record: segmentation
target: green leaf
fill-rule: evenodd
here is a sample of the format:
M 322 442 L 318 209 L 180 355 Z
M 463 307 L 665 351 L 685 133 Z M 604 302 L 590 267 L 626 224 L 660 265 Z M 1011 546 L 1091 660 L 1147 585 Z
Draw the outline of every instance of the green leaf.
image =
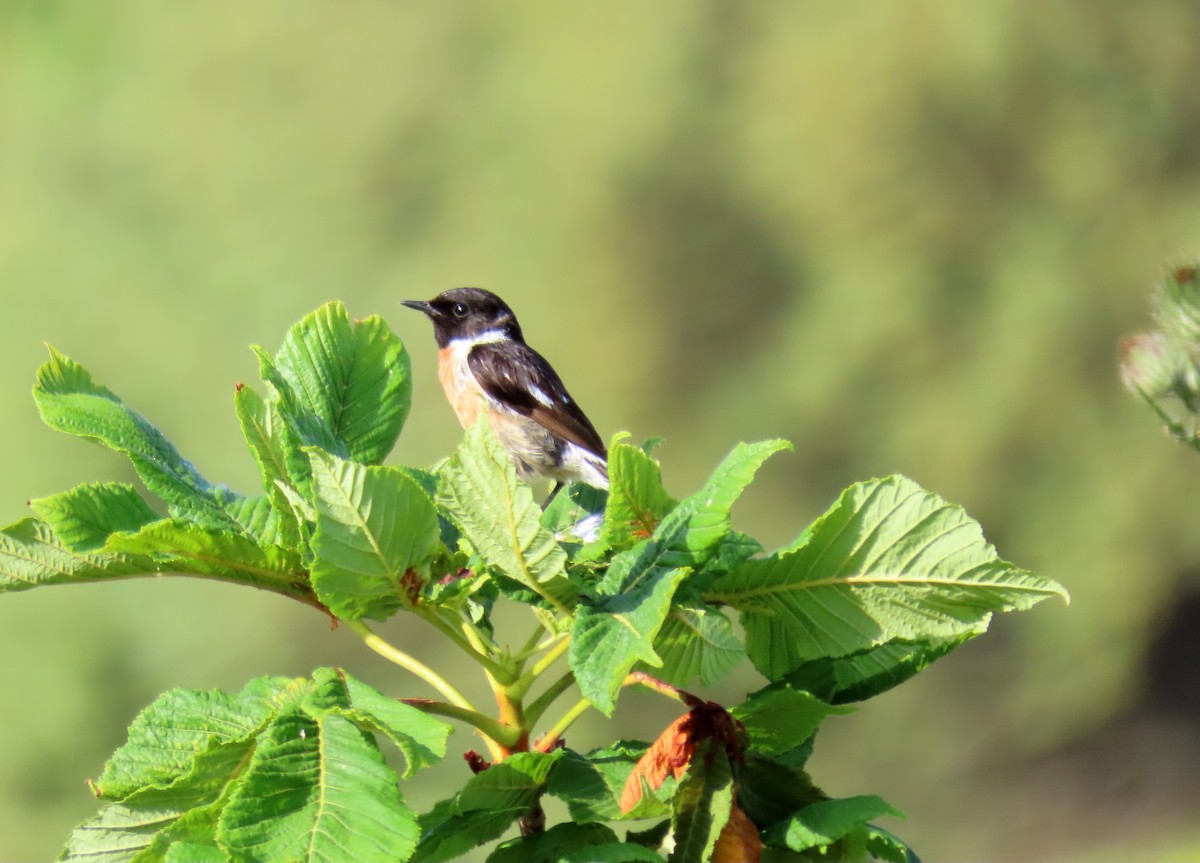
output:
M 91 551 L 102 547 L 110 534 L 119 531 L 135 531 L 159 517 L 131 485 L 115 483 L 83 484 L 69 491 L 30 501 L 29 505 L 40 518 L 45 521 L 63 546 L 74 551 Z
M 680 503 L 659 523 L 651 538 L 614 557 L 594 596 L 581 601 L 573 624 L 569 660 L 582 692 L 600 712 L 610 715 L 624 678 L 638 661 L 657 667 L 662 664 L 652 645 L 666 618 L 676 589 L 691 570 L 700 566 L 729 533 L 731 506 L 768 456 L 789 446 L 785 441 L 768 441 L 756 444 L 739 444 L 716 469 L 703 488 Z
M 641 448 L 621 441 L 622 435 L 614 438 L 608 450 L 608 467 L 610 486 L 605 511 L 602 539 L 611 547 L 625 548 L 651 536 L 664 516 L 675 506 L 676 502 L 663 488 L 659 463 Z
M 407 860 L 413 849 L 418 835 L 416 819 L 401 798 L 394 773 L 388 768 L 373 739 L 347 719 L 332 713 L 316 718 L 299 711 L 288 711 L 277 717 L 264 734 L 244 776 L 221 815 L 217 838 L 236 860 L 254 863 L 294 861 Z
M 738 803 L 744 811 L 757 825 L 768 825 L 788 818 L 798 811 L 816 802 L 828 799 L 827 795 L 814 785 L 808 773 L 800 766 L 791 766 L 752 751 L 747 752 L 739 774 Z
M 332 439 L 342 444 L 349 459 L 365 464 L 379 464 L 392 449 L 410 409 L 412 385 L 409 357 L 403 345 L 378 315 L 353 323 L 341 302 L 329 302 L 306 316 L 291 328 L 274 362 L 301 408 L 326 426 Z M 310 445 L 319 441 L 306 440 Z
M 299 530 L 290 509 L 286 516 L 280 513 L 266 496 L 240 497 L 226 504 L 226 511 L 238 525 L 242 533 L 264 547 L 278 545 L 296 551 L 299 544 Z
M 420 582 L 405 583 L 408 570 L 425 570 L 441 547 L 437 511 L 424 489 L 402 470 L 388 467 L 366 467 L 310 448 L 314 502 L 317 513 L 316 530 L 311 543 L 316 558 L 312 570 L 312 581 L 318 596 L 337 617 L 385 619 L 397 608 L 410 607 Z
M 764 839 L 768 844 L 783 845 L 795 851 L 799 851 L 831 845 L 855 833 L 862 832 L 864 841 L 867 822 L 879 817 L 888 816 L 903 818 L 903 814 L 878 796 L 868 795 L 838 799 L 826 800 L 811 804 L 790 818 L 774 825 L 765 831 Z
M 834 707 L 805 692 L 783 687 L 761 691 L 730 711 L 744 726 L 750 738 L 750 749 L 769 756 L 785 754 L 805 744 L 827 718 L 852 712 L 852 708 Z
M 236 526 L 223 509 L 217 489 L 204 479 L 192 464 L 185 460 L 168 440 L 142 416 L 125 405 L 108 389 L 96 383 L 84 368 L 50 347 L 51 359 L 39 369 L 33 395 L 43 421 L 54 429 L 86 438 L 126 455 L 148 489 L 167 502 L 173 515 L 190 519 L 208 527 L 232 529 Z
M 214 745 L 226 746 L 248 740 L 261 730 L 277 710 L 276 699 L 285 692 L 289 681 L 275 678 L 261 678 L 251 682 L 238 694 L 230 695 L 218 690 L 206 691 L 175 689 L 161 695 L 135 718 L 129 728 L 127 742 L 114 753 L 94 786 L 98 794 L 108 799 L 120 799 L 146 787 L 166 788 L 194 768 L 197 758 Z
M 65 547 L 44 522 L 28 518 L 0 530 L 0 593 L 21 591 L 41 586 L 133 577 L 158 572 L 157 563 L 147 556 L 74 551 Z
M 897 639 L 920 640 L 953 638 L 980 630 L 993 611 L 1023 610 L 1051 596 L 1067 597 L 1063 587 L 998 559 L 993 548 L 984 541 L 980 527 L 961 510 L 900 476 L 850 486 L 840 499 L 793 547 L 764 559 L 751 560 L 714 582 L 705 599 L 737 607 L 747 634 L 747 653 L 761 672 L 773 681 L 814 659 L 849 655 Z
M 784 685 L 807 691 L 832 704 L 842 704 L 865 700 L 886 691 L 903 682 L 982 631 L 982 627 L 950 639 L 921 641 L 892 640 L 878 646 L 840 657 L 825 657 L 804 662 L 779 682 Z M 771 684 L 770 689 L 780 684 Z
M 285 425 L 274 405 L 266 402 L 250 387 L 239 384 L 234 397 L 235 410 L 244 436 L 258 466 L 261 483 L 270 507 L 276 514 L 275 538 L 279 544 L 295 549 L 300 546 L 301 527 L 281 485 L 291 485 L 291 475 L 289 471 L 289 447 Z M 256 538 L 265 531 L 251 532 Z M 239 522 L 245 526 L 245 522 L 239 518 Z
M 526 814 L 538 801 L 552 767 L 561 756 L 561 751 L 552 754 L 518 753 L 472 777 L 455 798 L 441 802 L 429 813 L 420 819 L 422 836 L 411 863 L 434 863 L 455 858 L 501 835 L 520 817 Z
M 626 843 L 614 843 L 584 848 L 559 858 L 555 863 L 663 863 L 664 859 L 654 851 L 636 844 Z
M 335 713 L 353 721 L 361 727 L 385 735 L 403 752 L 407 763 L 404 779 L 410 777 L 420 768 L 437 763 L 446 753 L 447 738 L 453 729 L 447 724 L 409 705 L 388 697 L 341 669 L 320 668 L 313 672 L 314 690 L 305 697 L 304 708 L 309 715 L 319 717 L 327 713 Z
M 275 546 L 263 547 L 242 534 L 208 529 L 186 521 L 166 519 L 145 526 L 136 533 L 115 534 L 109 539 L 104 551 L 128 554 L 156 555 L 160 571 L 175 571 L 255 586 L 306 601 L 311 600 L 312 595 L 302 561 L 297 553 Z
M 868 824 L 866 828 L 866 848 L 873 858 L 891 863 L 922 863 L 918 857 L 909 846 L 893 834 L 874 825 Z
M 684 775 L 680 779 L 673 801 L 672 834 L 675 844 L 669 859 L 670 863 L 691 863 L 708 860 L 719 835 L 730 817 L 734 791 L 732 768 L 723 744 L 710 739 L 698 743 Z
M 486 421 L 481 421 L 468 431 L 463 441 L 441 473 L 441 502 L 459 525 L 464 535 L 488 565 L 544 597 L 559 597 L 572 588 L 564 576 L 566 555 L 551 533 L 541 525 L 541 512 L 528 485 L 517 481 L 514 467 Z
M 212 741 L 191 758 L 189 770 L 166 787 L 147 786 L 131 793 L 126 799 L 108 806 L 73 831 L 58 859 L 72 863 L 154 863 L 167 860 L 207 859 L 186 856 L 197 852 L 184 849 L 171 850 L 178 840 L 194 840 L 205 833 L 204 823 L 209 824 L 209 834 L 227 787 L 239 778 L 253 748 L 253 740 L 243 740 L 236 743 Z
M 669 800 L 675 786 L 675 780 L 669 777 L 660 789 L 644 794 L 634 809 L 627 813 L 621 811 L 620 800 L 629 775 L 649 746 L 641 741 L 618 741 L 608 746 L 583 755 L 567 749 L 549 777 L 547 792 L 565 802 L 573 820 L 579 822 L 641 819 L 669 815 L 670 809 Z
M 746 657 L 744 646 L 734 631 L 731 623 L 721 610 L 702 605 L 696 606 L 675 604 L 671 609 L 653 643 L 653 648 L 662 661 L 662 667 L 655 672 L 656 676 L 676 686 L 685 687 L 698 678 L 702 686 L 709 687 L 721 680 L 731 668 Z
M 578 824 L 568 822 L 555 825 L 544 832 L 520 837 L 501 844 L 488 856 L 486 863 L 556 863 L 571 856 L 575 851 L 585 851 L 587 859 L 597 859 L 590 853 L 598 846 L 617 844 L 617 837 L 607 826 L 595 823 Z

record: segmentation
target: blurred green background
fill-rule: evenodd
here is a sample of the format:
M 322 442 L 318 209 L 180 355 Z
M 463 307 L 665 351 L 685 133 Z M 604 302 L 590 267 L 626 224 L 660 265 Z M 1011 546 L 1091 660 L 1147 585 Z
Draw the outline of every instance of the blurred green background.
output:
M 1115 380 L 1116 340 L 1144 324 L 1147 292 L 1163 265 L 1200 249 L 1200 8 L 1186 1 L 767 3 L 100 3 L 0 0 L 0 518 L 21 518 L 25 500 L 92 480 L 133 478 L 118 456 L 41 427 L 28 391 L 50 340 L 159 425 L 209 478 L 249 491 L 257 480 L 231 411 L 234 382 L 256 378 L 248 343 L 276 348 L 290 323 L 325 300 L 342 298 L 355 316 L 381 312 L 412 349 L 415 409 L 393 459 L 423 465 L 449 452 L 461 434 L 436 384 L 430 326 L 397 302 L 465 284 L 492 288 L 515 306 L 530 341 L 554 362 L 603 434 L 662 435 L 665 482 L 679 496 L 693 489 L 736 440 L 787 436 L 798 452 L 772 460 L 736 512 L 736 524 L 775 545 L 788 541 L 854 480 L 899 471 L 968 508 L 1006 558 L 1065 583 L 1074 601 L 995 621 L 991 633 L 822 733 L 813 770 L 832 794 L 881 793 L 910 817 L 893 828 L 935 861 L 1200 860 L 1200 467 Z M 238 688 L 248 677 L 342 663 L 394 694 L 426 694 L 310 610 L 248 590 L 173 578 L 0 596 L 0 861 L 45 861 L 95 805 L 86 788 L 136 711 L 170 686 Z M 672 711 L 636 693 L 618 714 L 619 734 L 653 737 Z M 576 749 L 610 740 L 612 726 L 592 720 L 571 732 Z M 419 652 L 428 633 L 398 621 L 385 634 Z M 451 759 L 424 783 L 431 793 L 466 772 Z M 731 698 L 759 684 L 748 669 L 720 693 Z M 458 657 L 431 655 L 430 661 L 452 672 Z

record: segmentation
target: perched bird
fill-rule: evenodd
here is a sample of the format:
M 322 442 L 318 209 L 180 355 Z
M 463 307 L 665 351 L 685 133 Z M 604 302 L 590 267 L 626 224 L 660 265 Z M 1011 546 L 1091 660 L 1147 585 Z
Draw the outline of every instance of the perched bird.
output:
M 557 482 L 546 501 L 547 505 L 567 481 L 580 481 L 599 488 L 608 488 L 606 447 L 593 425 L 568 392 L 558 374 L 542 356 L 527 345 L 514 313 L 497 295 L 475 287 L 447 290 L 430 301 L 403 301 L 404 305 L 425 313 L 433 323 L 439 354 L 439 379 L 449 401 L 464 429 L 473 426 L 484 409 L 497 438 L 508 452 L 520 476 L 527 481 L 540 476 Z

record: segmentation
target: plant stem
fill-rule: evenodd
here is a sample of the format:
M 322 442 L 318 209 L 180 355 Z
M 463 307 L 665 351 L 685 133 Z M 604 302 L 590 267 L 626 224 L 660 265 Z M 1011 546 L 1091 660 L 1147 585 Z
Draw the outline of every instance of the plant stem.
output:
M 419 677 L 438 691 L 454 705 L 468 711 L 477 712 L 472 704 L 463 696 L 459 690 L 430 668 L 409 654 L 392 645 L 372 631 L 367 625 L 360 620 L 345 621 L 352 631 L 362 639 L 367 646 L 382 656 Z
M 591 701 L 585 698 L 576 703 L 555 725 L 551 730 L 538 741 L 535 748 L 538 752 L 551 752 L 567 729 L 584 713 L 592 707 Z
M 509 694 L 516 698 L 522 698 L 539 676 L 568 650 L 570 645 L 570 638 L 565 636 L 556 644 L 540 659 L 535 663 L 531 669 L 516 680 L 509 688 Z
M 573 672 L 568 671 L 560 678 L 552 684 L 526 708 L 525 714 L 527 723 L 531 727 L 537 722 L 552 703 L 575 682 L 575 677 Z
M 422 617 L 441 632 L 478 664 L 485 668 L 488 672 L 494 676 L 504 677 L 506 673 L 504 668 L 489 656 L 486 652 L 486 648 L 481 645 L 478 648 L 474 646 L 448 622 L 441 617 L 436 611 L 421 613 Z
M 623 682 L 622 686 L 640 685 L 667 697 L 682 703 L 690 708 L 701 705 L 705 702 L 697 696 L 641 671 L 636 671 L 629 674 Z
M 494 759 L 499 760 L 503 757 L 503 747 L 510 747 L 516 744 L 520 736 L 520 730 L 503 724 L 497 720 L 475 711 L 442 702 L 416 698 L 404 698 L 399 700 L 426 713 L 443 716 L 461 721 L 472 726 L 482 733 L 490 748 Z

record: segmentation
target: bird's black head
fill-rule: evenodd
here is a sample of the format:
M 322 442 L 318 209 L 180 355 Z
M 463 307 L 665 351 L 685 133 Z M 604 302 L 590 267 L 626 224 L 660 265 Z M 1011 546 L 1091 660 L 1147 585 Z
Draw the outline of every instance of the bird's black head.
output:
M 443 348 L 456 339 L 470 339 L 491 331 L 498 332 L 515 341 L 524 342 L 520 327 L 511 309 L 495 294 L 476 288 L 458 288 L 443 292 L 430 301 L 403 300 L 403 305 L 425 313 L 433 322 L 438 347 Z

